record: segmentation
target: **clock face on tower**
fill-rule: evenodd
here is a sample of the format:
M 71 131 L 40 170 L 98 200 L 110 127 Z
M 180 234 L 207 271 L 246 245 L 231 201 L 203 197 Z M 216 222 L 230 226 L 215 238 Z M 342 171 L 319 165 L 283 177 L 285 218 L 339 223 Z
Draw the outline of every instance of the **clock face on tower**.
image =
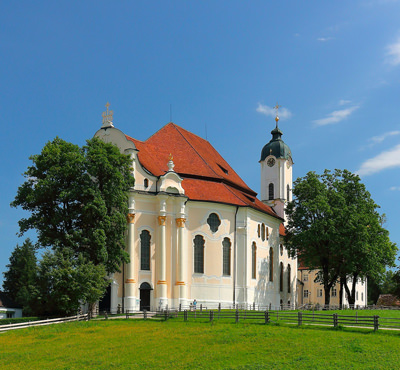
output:
M 273 167 L 275 163 L 275 159 L 271 157 L 271 159 L 270 157 L 267 161 L 267 165 L 270 167 Z

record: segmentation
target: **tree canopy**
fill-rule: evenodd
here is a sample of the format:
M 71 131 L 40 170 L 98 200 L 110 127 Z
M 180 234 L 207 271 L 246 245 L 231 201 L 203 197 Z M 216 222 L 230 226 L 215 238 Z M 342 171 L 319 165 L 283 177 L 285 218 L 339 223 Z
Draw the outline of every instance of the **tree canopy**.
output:
M 90 139 L 83 148 L 56 137 L 53 141 L 47 143 L 39 154 L 30 157 L 32 164 L 25 173 L 26 181 L 21 185 L 11 206 L 20 207 L 29 212 L 29 217 L 21 219 L 19 223 L 21 235 L 30 229 L 36 229 L 38 237 L 37 246 L 52 250 L 57 264 L 47 254 L 45 263 L 55 266 L 52 272 L 60 271 L 60 260 L 68 260 L 73 268 L 78 269 L 84 265 L 91 270 L 92 266 L 102 266 L 106 275 L 120 270 L 122 264 L 130 260 L 125 248 L 126 216 L 128 212 L 128 189 L 134 185 L 129 156 L 120 153 L 118 148 L 97 138 Z M 80 299 L 86 294 L 82 289 Z M 100 276 L 97 269 L 93 276 Z
M 355 286 L 357 279 L 376 275 L 384 272 L 387 265 L 393 265 L 397 248 L 395 244 L 390 241 L 388 231 L 383 228 L 384 217 L 380 215 L 378 211 L 379 207 L 373 200 L 358 176 L 346 170 L 337 170 L 333 173 L 326 170 L 321 176 L 311 171 L 303 178 L 295 180 L 293 192 L 294 197 L 293 201 L 288 203 L 286 210 L 288 219 L 287 225 L 286 244 L 291 253 L 298 256 L 303 264 L 310 269 L 319 269 L 318 280 L 324 285 L 325 295 L 325 304 L 329 304 L 330 298 L 330 290 L 340 278 L 348 294 L 350 303 L 354 303 L 355 295 Z M 351 290 L 347 285 L 348 280 L 352 282 Z
M 22 245 L 22 246 L 17 245 L 9 258 L 9 264 L 5 267 L 8 269 L 4 273 L 3 289 L 12 300 L 23 307 L 24 314 L 31 314 L 33 309 L 32 305 L 37 289 L 37 264 L 36 251 L 34 246 L 30 239 L 26 239 Z

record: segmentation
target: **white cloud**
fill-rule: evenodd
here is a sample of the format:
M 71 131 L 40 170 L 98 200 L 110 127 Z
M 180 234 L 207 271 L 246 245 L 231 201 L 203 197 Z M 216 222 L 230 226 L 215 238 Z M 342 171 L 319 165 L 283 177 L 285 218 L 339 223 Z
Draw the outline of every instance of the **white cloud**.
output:
M 360 107 L 358 106 L 354 106 L 346 109 L 333 111 L 334 112 L 330 113 L 326 118 L 319 119 L 312 121 L 318 126 L 322 126 L 330 124 L 334 124 L 339 122 L 345 119 L 349 116 L 356 110 Z
M 325 42 L 335 39 L 333 38 L 335 37 L 320 37 L 316 39 L 318 40 L 316 41 Z
M 365 162 L 361 164 L 360 168 L 357 172 L 360 176 L 367 175 L 371 175 L 382 171 L 386 169 L 400 167 L 400 145 L 398 145 L 393 148 L 365 161 Z
M 387 46 L 386 49 L 387 49 L 386 58 L 387 63 L 391 64 L 395 66 L 400 65 L 400 36 L 397 41 L 397 42 Z
M 275 108 L 267 106 L 268 105 L 263 105 L 260 103 L 258 103 L 258 107 L 257 107 L 256 111 L 267 116 L 267 117 L 270 116 L 274 118 L 276 117 L 276 112 Z M 281 119 L 287 119 L 291 117 L 292 113 L 286 108 L 279 108 L 278 115 Z
M 387 138 L 391 136 L 399 135 L 400 133 L 400 131 L 390 131 L 392 132 L 387 132 L 379 136 L 376 136 L 369 139 L 372 145 L 378 144 L 382 142 Z
M 346 105 L 351 103 L 351 100 L 347 100 L 341 99 L 339 102 L 339 106 L 341 106 Z
M 400 186 L 394 186 L 389 189 L 392 191 L 400 191 Z

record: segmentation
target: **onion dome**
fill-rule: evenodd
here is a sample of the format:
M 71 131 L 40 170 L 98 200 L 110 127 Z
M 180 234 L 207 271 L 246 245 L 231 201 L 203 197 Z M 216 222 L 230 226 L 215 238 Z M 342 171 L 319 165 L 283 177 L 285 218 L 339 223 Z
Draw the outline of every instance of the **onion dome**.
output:
M 281 137 L 283 134 L 281 130 L 279 129 L 278 124 L 279 118 L 277 115 L 276 119 L 276 128 L 271 131 L 272 137 L 269 143 L 266 144 L 262 149 L 260 162 L 265 160 L 269 155 L 274 155 L 277 159 L 280 158 L 288 159 L 292 160 L 292 154 L 290 149 L 288 145 L 284 143 Z

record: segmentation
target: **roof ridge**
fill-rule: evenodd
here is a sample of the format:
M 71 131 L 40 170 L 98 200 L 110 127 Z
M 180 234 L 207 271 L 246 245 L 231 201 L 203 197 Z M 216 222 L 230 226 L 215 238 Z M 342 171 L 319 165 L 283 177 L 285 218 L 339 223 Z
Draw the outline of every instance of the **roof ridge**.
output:
M 215 182 L 217 181 L 233 188 L 244 193 L 249 196 L 251 196 L 255 198 L 257 198 L 258 193 L 253 190 L 254 189 L 249 188 L 245 188 L 234 182 L 226 178 L 221 176 L 217 178 L 205 176 L 198 176 L 194 174 L 179 172 L 180 175 L 185 178 L 196 179 L 207 181 Z
M 217 174 L 214 170 L 203 157 L 196 149 L 187 139 L 180 130 L 177 129 L 179 128 L 187 132 L 188 133 L 196 136 L 207 143 L 207 144 L 212 146 L 208 141 L 204 139 L 199 136 L 192 133 L 171 122 L 173 126 L 190 146 L 197 154 L 211 171 L 217 176 L 217 178 L 223 179 L 223 177 Z
M 239 196 L 232 191 L 230 186 L 226 185 L 228 184 L 223 183 L 223 185 L 227 188 L 229 192 L 233 194 L 239 201 L 245 204 L 246 204 L 243 200 L 239 198 Z

